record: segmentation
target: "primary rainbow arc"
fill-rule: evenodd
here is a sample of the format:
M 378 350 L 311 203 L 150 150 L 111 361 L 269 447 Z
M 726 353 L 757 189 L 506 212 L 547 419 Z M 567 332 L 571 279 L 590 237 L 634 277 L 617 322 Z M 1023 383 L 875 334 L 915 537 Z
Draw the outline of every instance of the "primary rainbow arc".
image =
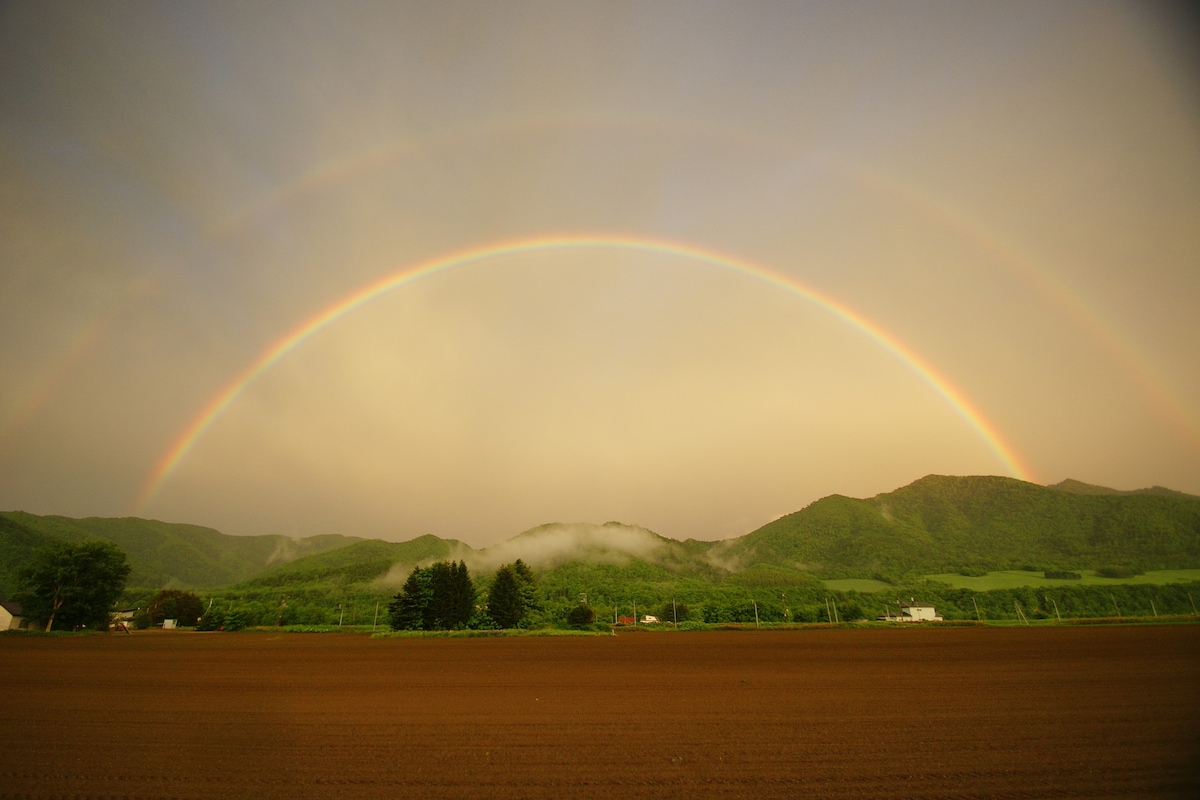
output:
M 207 403 L 160 458 L 138 498 L 135 514 L 142 511 L 195 445 L 199 438 L 251 383 L 298 346 L 330 324 L 367 303 L 407 283 L 440 271 L 510 255 L 560 250 L 604 249 L 627 250 L 683 257 L 756 277 L 808 300 L 854 326 L 897 357 L 935 391 L 974 429 L 1014 477 L 1032 481 L 1032 471 L 981 411 L 941 373 L 891 333 L 848 306 L 788 276 L 784 276 L 755 263 L 691 245 L 644 237 L 587 234 L 537 237 L 496 242 L 458 251 L 400 268 L 368 284 L 314 314 L 266 348 Z

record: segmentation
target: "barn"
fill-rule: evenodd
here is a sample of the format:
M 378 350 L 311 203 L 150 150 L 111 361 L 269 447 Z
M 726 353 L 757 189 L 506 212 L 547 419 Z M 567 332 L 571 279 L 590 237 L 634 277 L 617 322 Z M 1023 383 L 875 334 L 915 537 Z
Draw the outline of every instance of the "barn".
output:
M 0 601 L 0 631 L 7 630 L 14 630 L 24 627 L 26 623 L 23 617 L 23 611 L 21 605 L 17 603 L 9 601 Z
M 884 615 L 877 617 L 877 621 L 908 622 L 942 621 L 943 617 L 937 614 L 934 604 L 918 602 L 914 600 L 907 603 L 898 603 L 898 612 L 891 612 L 889 606 Z

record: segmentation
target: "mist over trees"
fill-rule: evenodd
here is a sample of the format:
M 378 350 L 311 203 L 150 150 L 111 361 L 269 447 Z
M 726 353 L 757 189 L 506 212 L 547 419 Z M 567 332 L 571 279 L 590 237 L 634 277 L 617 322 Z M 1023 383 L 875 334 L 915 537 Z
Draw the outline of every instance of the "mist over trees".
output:
M 55 539 L 36 552 L 32 562 L 18 572 L 21 589 L 18 595 L 26 615 L 49 631 L 55 628 L 70 630 L 84 627 L 106 631 L 110 623 L 112 610 L 122 594 L 130 569 L 125 553 L 113 543 L 102 541 L 71 542 Z

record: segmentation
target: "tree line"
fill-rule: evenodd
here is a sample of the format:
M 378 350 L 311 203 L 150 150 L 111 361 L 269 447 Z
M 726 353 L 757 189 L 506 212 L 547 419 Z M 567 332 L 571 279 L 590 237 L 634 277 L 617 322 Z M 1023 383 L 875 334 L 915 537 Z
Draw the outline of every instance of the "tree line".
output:
M 814 581 L 801 586 L 740 585 L 732 579 L 720 584 L 670 576 L 658 570 L 617 568 L 557 569 L 538 578 L 522 560 L 503 565 L 477 584 L 464 562 L 441 561 L 413 569 L 401 590 L 389 599 L 365 586 L 349 586 L 337 597 L 323 589 L 297 587 L 282 596 L 274 587 L 223 590 L 204 600 L 189 591 L 169 589 L 147 592 L 135 600 L 122 594 L 130 568 L 121 549 L 108 541 L 70 542 L 53 540 L 19 571 L 24 616 L 45 630 L 107 629 L 118 601 L 138 605 L 133 627 L 150 627 L 175 618 L 180 626 L 209 630 L 234 630 L 257 625 L 374 625 L 380 621 L 396 630 L 437 630 L 607 626 L 629 615 L 653 614 L 665 623 L 790 623 L 874 619 L 903 597 L 933 603 L 946 620 L 997 620 L 1195 615 L 1200 583 L 1087 585 L 971 591 L 923 581 L 873 593 L 829 590 Z

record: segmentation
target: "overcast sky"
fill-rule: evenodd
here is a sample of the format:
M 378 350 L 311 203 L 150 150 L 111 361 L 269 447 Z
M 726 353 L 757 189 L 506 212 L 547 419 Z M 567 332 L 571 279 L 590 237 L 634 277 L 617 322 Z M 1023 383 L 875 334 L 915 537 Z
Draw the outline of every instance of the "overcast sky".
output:
M 1128 490 L 1158 484 L 1200 495 L 1200 75 L 1191 20 L 1161 5 L 1042 2 L 825 2 L 4 3 L 0 8 L 0 509 L 73 516 L 140 516 L 212 526 L 230 534 L 346 534 L 402 540 L 429 533 L 484 546 L 542 523 L 625 521 L 678 539 L 735 537 L 833 492 L 867 498 L 933 473 L 1010 475 L 1048 484 L 1071 478 Z

